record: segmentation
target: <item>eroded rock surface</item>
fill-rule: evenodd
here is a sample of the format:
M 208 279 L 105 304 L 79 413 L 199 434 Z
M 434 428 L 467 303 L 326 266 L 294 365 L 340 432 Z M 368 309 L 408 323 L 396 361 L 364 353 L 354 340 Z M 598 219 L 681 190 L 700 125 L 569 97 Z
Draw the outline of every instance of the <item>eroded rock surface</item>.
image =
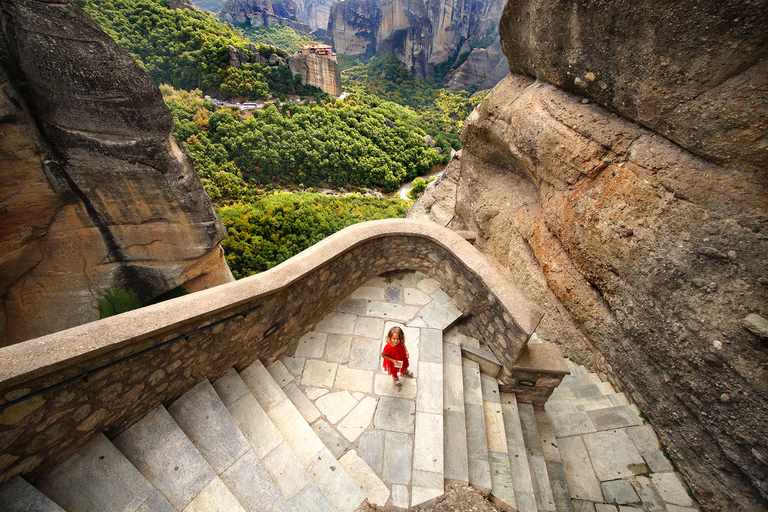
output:
M 303 84 L 315 86 L 334 97 L 340 97 L 342 90 L 340 69 L 335 55 L 327 45 L 318 46 L 306 46 L 292 54 L 289 59 L 289 65 L 292 75 L 301 74 Z M 320 54 L 316 48 L 320 48 Z
M 686 47 L 691 66 L 678 78 L 659 84 L 659 75 L 614 72 L 610 85 L 598 70 L 632 67 L 648 70 L 651 63 L 636 64 L 641 54 L 660 65 L 669 54 L 659 40 L 646 41 L 643 29 L 627 33 L 619 44 L 624 53 L 596 41 L 613 38 L 610 22 L 601 29 L 597 20 L 632 20 L 639 3 L 522 2 L 541 16 L 534 20 L 509 2 L 501 27 L 502 45 L 513 69 L 526 63 L 533 77 L 514 74 L 500 82 L 466 122 L 459 177 L 442 192 L 432 183 L 408 216 L 446 210 L 446 198 L 456 193 L 452 229 L 469 229 L 477 233 L 476 245 L 489 255 L 547 312 L 537 334 L 546 340 L 560 343 L 563 353 L 613 377 L 649 419 L 704 510 L 764 510 L 768 504 L 768 422 L 768 344 L 744 325 L 747 314 L 768 314 L 768 167 L 765 161 L 765 73 L 754 73 L 763 63 L 752 58 L 752 47 L 765 48 L 766 36 L 748 17 L 728 18 L 733 2 L 723 6 L 722 19 L 705 8 L 708 3 L 685 4 L 692 19 L 670 18 L 679 22 L 672 42 Z M 712 37 L 703 41 L 697 28 L 711 21 L 727 43 L 745 50 L 731 52 L 727 65 L 713 55 Z M 545 28 L 553 44 L 532 45 L 545 36 L 530 37 L 525 24 Z M 604 80 L 608 91 L 624 91 L 606 99 L 590 90 Z M 729 38 L 743 30 L 736 18 L 755 29 L 743 42 Z M 587 6 L 603 9 L 592 19 L 573 17 Z M 556 11 L 573 24 L 562 26 L 545 15 Z M 580 75 L 588 87 L 566 85 Z M 585 54 L 591 55 L 587 68 L 578 68 Z M 619 107 L 637 97 L 635 109 Z M 745 14 L 757 4 L 742 1 Z M 686 100 L 668 102 L 672 95 Z
M 136 290 L 144 297 L 154 296 L 181 285 L 192 291 L 232 280 L 219 244 L 225 233 L 188 157 L 170 135 L 173 121 L 156 85 L 78 6 L 69 2 L 3 1 L 4 44 L 9 54 L 0 77 L 0 130 L 3 134 L 0 235 L 3 307 L 0 313 L 0 345 L 18 342 L 97 319 L 92 305 L 98 294 L 110 286 Z
M 476 48 L 471 51 L 465 62 L 446 76 L 443 82 L 448 90 L 455 92 L 468 89 L 475 84 L 480 84 L 478 90 L 484 90 L 491 89 L 509 73 L 509 68 L 498 38 L 487 48 Z

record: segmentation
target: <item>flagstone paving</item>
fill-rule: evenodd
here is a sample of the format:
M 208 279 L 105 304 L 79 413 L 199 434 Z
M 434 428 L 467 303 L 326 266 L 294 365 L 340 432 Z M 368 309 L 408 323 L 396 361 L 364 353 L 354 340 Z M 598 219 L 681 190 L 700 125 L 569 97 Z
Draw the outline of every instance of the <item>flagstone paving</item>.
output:
M 302 337 L 293 356 L 285 357 L 269 366 L 269 370 L 332 453 L 341 457 L 340 462 L 360 479 L 359 485 L 371 489 L 374 495 L 370 500 L 379 505 L 393 505 L 406 508 L 443 494 L 443 445 L 433 441 L 443 436 L 443 349 L 442 330 L 462 314 L 435 280 L 421 273 L 407 272 L 373 279 L 359 288 L 317 324 L 314 330 Z M 392 378 L 383 372 L 381 356 L 386 333 L 394 325 L 403 329 L 414 378 L 402 378 L 402 387 L 395 386 Z

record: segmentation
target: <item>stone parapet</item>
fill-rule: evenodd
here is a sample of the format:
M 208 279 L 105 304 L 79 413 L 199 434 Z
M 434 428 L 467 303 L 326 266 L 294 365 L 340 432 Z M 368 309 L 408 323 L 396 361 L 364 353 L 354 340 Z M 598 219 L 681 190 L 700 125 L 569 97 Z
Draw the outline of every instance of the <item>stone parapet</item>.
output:
M 509 379 L 499 386 L 501 391 L 515 393 L 518 402 L 529 403 L 542 408 L 552 393 L 560 384 L 564 376 L 569 375 L 570 371 L 567 366 L 557 345 L 550 343 L 529 343 L 525 348 L 511 369 Z
M 429 222 L 398 219 L 361 223 L 342 230 L 267 272 L 203 291 L 0 349 L 0 483 L 20 473 L 32 481 L 70 454 L 99 431 L 112 438 L 159 404 L 169 404 L 203 379 L 215 380 L 233 367 L 240 371 L 256 360 L 294 349 L 300 337 L 317 323 L 325 313 L 369 279 L 393 270 L 418 270 L 435 278 L 463 311 L 471 313 L 467 321 L 469 332 L 489 344 L 502 363 L 501 382 L 508 385 L 514 380 L 513 366 L 543 314 L 502 277 L 471 244 L 454 232 Z

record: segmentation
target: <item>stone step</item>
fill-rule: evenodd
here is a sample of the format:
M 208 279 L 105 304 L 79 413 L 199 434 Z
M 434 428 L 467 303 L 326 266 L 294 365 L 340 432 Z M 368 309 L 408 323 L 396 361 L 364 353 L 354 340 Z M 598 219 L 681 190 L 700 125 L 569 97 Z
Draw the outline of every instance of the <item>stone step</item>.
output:
M 498 377 L 501 369 L 501 365 L 498 359 L 489 347 L 475 338 L 466 335 L 458 331 L 455 326 L 448 331 L 447 335 L 451 342 L 461 347 L 462 357 L 475 361 L 480 365 L 481 373 L 489 375 L 493 377 Z
M 537 508 L 538 512 L 556 512 L 555 504 L 548 473 L 534 408 L 532 404 L 518 403 L 518 407 L 523 435 L 526 448 Z
M 323 414 L 300 388 L 293 374 L 280 359 L 267 366 L 268 371 L 313 430 L 366 496 L 371 503 L 378 505 L 386 505 L 390 495 L 389 491 L 384 483 L 366 461 L 354 450 L 348 450 L 350 442 L 329 423 L 323 418 Z M 370 417 L 361 417 L 360 422 L 355 423 L 355 413 L 350 413 L 345 423 L 339 427 L 347 435 L 353 440 L 358 437 L 351 431 L 360 432 L 365 430 L 370 422 Z M 289 364 L 293 363 L 292 358 L 287 358 Z
M 353 511 L 367 498 L 356 483 L 344 469 L 325 445 L 260 361 L 257 361 L 240 373 L 242 378 L 283 437 L 287 445 L 296 455 L 313 480 L 328 500 L 333 510 L 340 512 Z
M 261 509 L 283 512 L 307 510 L 328 512 L 333 510 L 325 496 L 311 478 L 295 454 L 287 444 L 280 433 L 238 373 L 233 369 L 212 384 L 236 424 L 249 444 L 264 470 L 264 475 L 257 468 L 254 472 L 260 483 L 254 485 L 259 495 Z
M 60 506 L 21 477 L 16 476 L 3 486 L 0 490 L 0 510 L 7 512 L 66 512 Z
M 493 501 L 501 510 L 510 511 L 518 511 L 517 507 L 511 468 L 508 452 L 503 414 L 497 380 L 489 375 L 481 374 L 481 384 L 486 432 Z
M 242 506 L 200 453 L 163 406 L 159 406 L 113 440 L 114 444 L 125 456 L 170 503 L 177 510 L 183 510 L 188 506 L 197 511 L 220 510 L 245 511 Z
M 490 494 L 492 487 L 486 431 L 480 368 L 478 363 L 464 358 L 462 362 L 464 389 L 464 402 L 467 439 L 468 469 L 469 483 L 485 494 Z
M 573 507 L 571 501 L 559 452 L 553 425 L 546 411 L 542 409 L 535 408 L 534 410 L 548 475 L 553 496 L 557 512 L 573 512 Z
M 270 503 L 274 510 L 290 510 L 286 502 L 218 395 L 208 380 L 204 380 L 172 404 L 168 409 L 169 413 L 213 469 L 245 509 L 254 511 L 263 509 L 265 503 Z
M 536 512 L 537 510 L 535 494 L 520 418 L 516 396 L 511 393 L 501 393 L 500 396 L 506 436 L 508 453 L 512 474 L 513 487 L 515 491 L 516 503 L 519 512 Z
M 458 309 L 454 300 L 442 290 L 438 289 L 429 294 L 433 300 L 419 310 L 414 319 L 408 323 L 408 327 L 425 327 L 445 331 L 465 316 L 463 312 Z
M 443 407 L 444 433 L 444 470 L 446 479 L 465 483 L 469 482 L 467 451 L 467 439 L 464 397 L 463 373 L 460 343 L 455 336 L 449 335 L 456 330 L 451 328 L 444 337 L 443 350 L 443 384 L 444 388 Z
M 36 486 L 39 490 L 67 511 L 84 512 L 96 510 L 133 511 L 152 509 L 171 512 L 175 509 L 146 477 L 139 472 L 124 455 L 103 434 L 99 434 L 49 474 Z

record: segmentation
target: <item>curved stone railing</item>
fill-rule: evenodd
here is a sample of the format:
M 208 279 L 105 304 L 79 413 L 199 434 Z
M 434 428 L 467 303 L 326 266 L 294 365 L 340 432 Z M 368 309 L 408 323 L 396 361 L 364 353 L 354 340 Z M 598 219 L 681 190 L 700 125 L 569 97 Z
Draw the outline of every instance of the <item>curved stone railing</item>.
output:
M 242 370 L 255 360 L 293 350 L 299 339 L 334 306 L 369 279 L 393 270 L 417 270 L 434 277 L 468 316 L 468 333 L 491 344 L 503 367 L 500 379 L 514 385 L 513 366 L 543 314 L 487 263 L 486 258 L 458 234 L 432 223 L 402 219 L 366 222 L 346 228 L 269 271 L 231 283 L 0 349 L 0 483 L 20 473 L 32 479 L 59 462 L 98 431 L 112 437 L 160 404 L 168 404 L 203 379 L 215 380 L 232 367 Z

